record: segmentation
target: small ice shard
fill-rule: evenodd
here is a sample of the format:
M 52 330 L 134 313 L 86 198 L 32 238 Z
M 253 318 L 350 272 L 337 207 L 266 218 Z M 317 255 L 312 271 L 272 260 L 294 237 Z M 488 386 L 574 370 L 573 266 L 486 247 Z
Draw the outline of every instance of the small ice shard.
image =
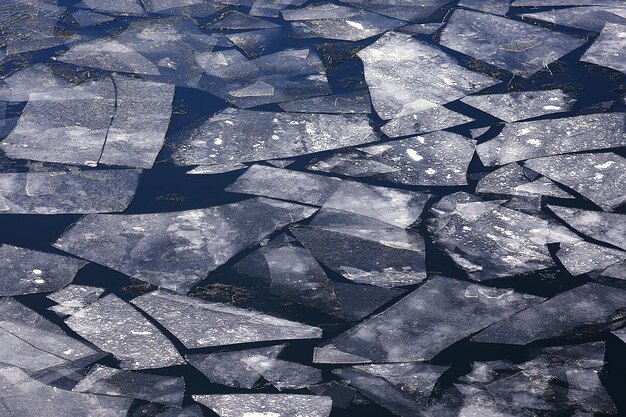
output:
M 525 91 L 501 94 L 492 94 L 467 96 L 461 99 L 462 102 L 507 122 L 514 122 L 546 115 L 548 114 L 566 112 L 570 111 L 575 100 L 561 90 L 557 89 L 555 90 L 533 91 Z
M 271 85 L 265 82 L 261 81 L 257 81 L 253 83 L 242 88 L 230 91 L 229 94 L 234 97 L 249 97 L 270 96 L 274 95 L 275 88 Z
M 525 345 L 534 341 L 582 335 L 604 329 L 625 320 L 624 311 L 626 291 L 594 283 L 588 283 L 566 291 L 492 325 L 473 337 L 472 341 L 484 343 L 499 343 L 519 345 Z
M 604 153 L 586 153 L 567 155 L 562 155 L 533 159 L 526 162 L 525 166 L 575 191 L 588 199 L 606 211 L 613 210 L 626 202 L 626 159 L 614 153 L 608 152 Z
M 79 310 L 96 301 L 102 294 L 105 290 L 102 288 L 71 284 L 54 293 L 48 295 L 47 298 L 58 304 L 47 309 L 54 311 L 58 314 L 63 315 L 69 315 L 73 314 Z
M 87 10 L 79 10 L 72 13 L 72 16 L 76 21 L 81 28 L 83 28 L 91 26 L 95 26 L 101 24 L 110 22 L 115 20 L 115 17 L 108 15 L 94 12 Z
M 174 162 L 183 165 L 207 165 L 257 161 L 271 159 L 285 158 L 368 143 L 378 140 L 369 124 L 367 117 L 362 115 L 343 115 L 286 113 L 228 109 L 214 116 L 196 128 L 182 132 L 179 138 L 182 142 L 174 153 Z
M 212 165 L 202 165 L 192 169 L 186 172 L 186 174 L 191 175 L 221 174 L 246 169 L 249 167 L 245 164 L 235 163 L 236 164 Z
M 72 392 L 50 386 L 33 379 L 18 368 L 0 366 L 0 407 L 3 417 L 82 417 L 88 413 L 89 417 L 126 417 L 132 402 L 132 399 L 110 397 L 105 395 L 96 395 Z
M 428 402 L 437 381 L 449 367 L 416 363 L 398 363 L 396 364 L 383 364 L 359 365 L 335 370 L 334 373 L 354 387 L 365 396 L 399 416 L 406 417 L 413 417 L 417 415 L 421 415 L 420 411 Z
M 471 71 L 457 64 L 455 60 L 437 48 L 421 42 L 408 35 L 389 32 L 370 45 L 363 49 L 357 54 L 364 63 L 365 79 L 370 90 L 373 106 L 379 116 L 386 120 L 391 119 L 400 114 L 406 107 L 410 108 L 418 98 L 438 104 L 445 104 L 495 84 L 496 80 Z
M 518 293 L 508 289 L 499 289 L 481 286 L 441 276 L 432 279 L 384 311 L 368 319 L 333 339 L 324 346 L 315 350 L 314 362 L 323 363 L 408 362 L 430 360 L 444 349 L 458 341 L 490 325 L 506 318 L 517 312 L 542 301 L 541 297 Z
M 129 215 L 90 215 L 83 218 L 61 236 L 54 245 L 64 251 L 101 264 L 141 280 L 176 291 L 187 292 L 210 272 L 225 263 L 238 252 L 255 243 L 279 228 L 311 216 L 316 210 L 308 207 L 262 198 L 255 198 L 244 201 L 202 209 L 175 212 Z
M 260 394 L 235 394 L 213 395 L 193 395 L 194 400 L 204 405 L 213 411 L 220 417 L 329 417 L 332 407 L 332 400 L 328 397 L 309 395 L 285 394 Z
M 251 310 L 246 310 L 222 303 L 204 301 L 200 299 L 157 291 L 133 299 L 132 303 L 148 314 L 160 323 L 188 348 L 194 348 L 231 345 L 254 342 L 299 339 L 313 339 L 321 337 L 321 329 L 303 324 L 282 319 Z
M 602 30 L 599 36 L 592 45 L 581 58 L 582 61 L 610 68 L 626 73 L 626 57 L 623 52 L 626 48 L 626 24 L 621 24 L 607 23 Z
M 527 184 L 531 181 L 526 175 L 523 168 L 517 163 L 509 163 L 482 177 L 476 185 L 476 192 L 480 194 L 493 194 L 514 195 L 527 194 L 517 190 L 517 187 L 523 185 Z
M 472 121 L 473 119 L 426 100 L 419 99 L 412 103 L 404 107 L 404 110 L 381 128 L 381 132 L 391 138 L 414 135 L 424 133 L 446 129 Z
M 96 0 L 81 0 L 78 6 L 82 8 L 89 9 L 94 11 L 107 13 L 115 15 L 142 16 L 147 14 L 141 4 L 141 1 L 135 0 L 110 0 L 106 1 Z
M 60 88 L 68 87 L 72 85 L 61 77 L 54 74 L 49 67 L 43 64 L 37 64 L 17 71 L 3 79 L 0 83 L 0 100 L 10 102 L 27 102 L 31 93 L 44 93 L 48 91 L 55 91 Z
M 510 1 L 508 0 L 460 0 L 457 5 L 462 7 L 471 9 L 503 16 L 509 11 Z
M 17 366 L 30 374 L 57 369 L 86 366 L 106 355 L 105 354 L 82 342 L 67 335 L 67 333 L 59 327 L 25 306 L 10 298 L 0 299 L 0 338 L 2 342 L 0 346 L 0 369 L 4 365 Z
M 574 7 L 549 10 L 541 12 L 525 13 L 521 16 L 525 19 L 531 19 L 579 29 L 601 32 L 606 23 L 626 24 L 626 11 L 622 8 L 606 6 L 589 6 L 587 7 Z
M 579 209 L 549 205 L 548 208 L 558 217 L 574 229 L 591 238 L 613 245 L 626 251 L 626 216 L 622 214 L 617 214 L 595 211 L 590 211 Z
M 558 187 L 554 182 L 544 177 L 540 177 L 528 183 L 519 185 L 515 187 L 515 191 L 532 195 L 537 195 L 568 199 L 573 199 L 574 197 Z
M 368 154 L 357 150 L 350 150 L 337 152 L 325 158 L 315 159 L 307 165 L 307 169 L 314 171 L 326 172 L 355 177 L 368 177 L 377 175 L 388 174 L 396 172 L 396 168 L 381 162 L 370 159 Z
M 141 171 L 132 169 L 121 169 L 119 170 L 100 170 L 94 171 L 78 170 L 17 173 L 0 173 L 0 213 L 7 214 L 80 214 L 114 212 L 122 212 L 129 206 L 137 188 Z
M 95 365 L 83 379 L 72 390 L 78 392 L 138 399 L 173 406 L 182 407 L 185 386 L 183 377 L 166 376 L 120 370 L 101 365 Z
M 320 206 L 338 189 L 343 181 L 337 178 L 290 170 L 257 165 L 253 165 L 232 184 L 227 187 L 225 191 L 257 195 L 302 203 Z
M 357 321 L 366 317 L 385 304 L 405 293 L 405 290 L 394 288 L 384 288 L 375 286 L 338 282 L 334 282 L 334 291 L 338 297 L 342 312 L 346 319 L 353 321 Z
M 334 209 L 322 209 L 307 226 L 292 227 L 291 231 L 319 262 L 354 282 L 386 287 L 393 287 L 420 283 L 426 278 L 425 263 L 425 246 L 423 238 L 418 234 L 373 218 Z
M 278 104 L 285 112 L 303 113 L 319 113 L 342 114 L 367 114 L 371 112 L 371 102 L 368 90 L 357 90 L 344 93 L 335 94 L 289 101 Z
M 267 29 L 279 27 L 279 25 L 259 18 L 235 11 L 231 11 L 225 13 L 207 25 L 207 29 L 220 30 L 239 30 L 262 29 Z
M 435 22 L 431 23 L 423 23 L 409 24 L 402 27 L 397 30 L 398 32 L 416 35 L 416 34 L 420 35 L 432 35 L 443 26 L 444 22 Z
M 473 57 L 522 77 L 529 77 L 549 64 L 584 44 L 585 40 L 561 33 L 555 32 L 533 25 L 495 15 L 460 9 L 456 9 L 452 15 L 442 33 L 440 41 L 441 45 Z
M 446 0 L 395 0 L 391 2 L 387 0 L 347 0 L 346 3 L 369 10 L 382 15 L 413 22 L 424 22 L 429 20 L 443 6 L 450 2 Z
M 62 88 L 41 93 L 32 93 L 15 129 L 0 143 L 0 147 L 10 158 L 24 159 L 80 165 L 95 166 L 100 157 L 115 107 L 115 92 L 113 83 L 109 78 L 104 80 L 86 82 L 76 87 Z
M 141 80 L 122 76 L 115 76 L 113 80 L 116 88 L 116 107 L 112 122 L 108 130 L 99 163 L 110 165 L 116 165 L 141 168 L 151 168 L 164 142 L 170 119 L 172 102 L 174 95 L 174 85 Z
M 67 318 L 65 322 L 71 329 L 106 352 L 110 352 L 119 360 L 121 369 L 144 369 L 159 368 L 182 364 L 184 361 L 172 343 L 135 308 L 113 294 L 109 294 Z
M 566 269 L 571 275 L 576 276 L 594 271 L 602 271 L 613 265 L 626 260 L 626 251 L 619 250 L 593 244 L 593 243 L 581 241 L 577 242 L 562 243 L 560 248 L 556 255 Z
M 521 122 L 506 124 L 501 133 L 495 138 L 477 145 L 477 153 L 485 166 L 503 165 L 512 162 L 540 157 L 581 151 L 614 148 L 626 146 L 626 131 L 625 124 L 626 118 L 624 113 L 600 113 L 560 118 Z
M 322 370 L 313 367 L 297 363 L 260 355 L 252 355 L 244 358 L 243 362 L 251 368 L 280 391 L 284 389 L 301 389 L 322 382 Z
M 57 291 L 71 282 L 76 274 L 88 262 L 71 257 L 50 253 L 42 252 L 4 244 L 0 246 L 0 269 L 2 273 L 0 280 L 0 296 L 8 296 Z
M 444 197 L 431 208 L 434 217 L 428 227 L 433 236 L 433 241 L 443 249 L 459 267 L 466 271 L 472 279 L 479 281 L 514 276 L 550 268 L 555 266 L 546 244 L 571 238 L 553 235 L 550 223 L 542 218 L 501 206 L 503 201 L 483 201 L 475 196 L 460 192 Z
M 242 350 L 221 352 L 206 354 L 188 354 L 185 357 L 189 363 L 203 374 L 213 383 L 238 388 L 252 389 L 261 376 L 261 374 L 247 364 L 245 360 L 250 357 L 263 357 L 269 359 L 276 359 L 286 345 L 280 345 L 274 346 Z

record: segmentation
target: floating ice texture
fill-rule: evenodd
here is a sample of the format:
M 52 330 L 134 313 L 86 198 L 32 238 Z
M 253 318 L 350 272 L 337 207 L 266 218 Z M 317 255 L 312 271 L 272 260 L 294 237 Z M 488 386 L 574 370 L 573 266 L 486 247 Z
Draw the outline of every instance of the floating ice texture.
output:
M 285 394 L 227 394 L 225 395 L 193 395 L 194 400 L 206 406 L 215 412 L 221 417 L 296 417 L 300 416 L 313 417 L 329 417 L 333 403 L 330 397 L 309 395 Z
M 176 291 L 186 292 L 203 279 L 207 274 L 227 261 L 235 254 L 265 237 L 278 228 L 313 215 L 316 209 L 269 199 L 255 198 L 236 203 L 204 209 L 176 212 L 117 216 L 113 215 L 89 215 L 79 221 L 54 244 L 57 248 L 111 268 L 141 280 Z
M 607 23 L 602 30 L 600 35 L 589 49 L 585 53 L 580 60 L 607 67 L 626 73 L 626 57 L 623 52 L 626 48 L 626 24 Z
M 586 40 L 573 37 L 565 34 L 554 32 L 532 25 L 495 15 L 460 9 L 456 9 L 453 13 L 442 33 L 440 43 L 444 46 L 481 60 L 487 63 L 511 72 L 522 77 L 528 77 L 570 52 L 584 44 Z

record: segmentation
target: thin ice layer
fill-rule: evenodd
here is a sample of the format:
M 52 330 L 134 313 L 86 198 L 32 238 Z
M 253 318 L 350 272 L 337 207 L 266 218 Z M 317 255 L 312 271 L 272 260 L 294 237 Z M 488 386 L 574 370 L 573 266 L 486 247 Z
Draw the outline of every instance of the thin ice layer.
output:
M 0 173 L 0 213 L 9 214 L 79 214 L 117 212 L 122 212 L 128 207 L 132 200 L 138 185 L 141 171 L 132 169 L 122 169 L 118 170 L 101 170 L 93 171 L 79 170 L 14 173 Z
M 619 250 L 598 245 L 588 242 L 582 241 L 580 242 L 572 242 L 561 245 L 559 251 L 555 254 L 565 268 L 571 275 L 576 276 L 596 271 L 602 271 L 609 267 L 620 263 L 626 260 L 626 251 Z
M 71 85 L 61 77 L 54 74 L 46 64 L 37 64 L 30 67 L 18 70 L 0 81 L 0 100 L 10 102 L 27 102 L 31 93 L 43 93 L 49 91 L 54 91 Z
M 188 348 L 194 348 L 229 345 L 265 341 L 320 338 L 322 329 L 282 319 L 251 310 L 246 310 L 222 303 L 204 301 L 199 299 L 157 291 L 132 299 L 133 304 L 143 310 L 166 328 Z
M 450 102 L 495 84 L 498 81 L 466 69 L 439 49 L 421 42 L 408 35 L 390 32 L 356 54 L 364 63 L 365 79 L 369 88 L 374 108 L 379 116 L 384 119 L 390 119 L 398 115 L 407 107 L 411 107 L 416 100 L 423 99 L 438 104 Z
M 549 64 L 584 44 L 585 40 L 561 33 L 553 32 L 543 28 L 495 15 L 460 9 L 456 9 L 452 15 L 442 33 L 440 41 L 441 45 L 481 60 L 487 63 L 511 72 L 522 77 L 529 77 Z
M 322 382 L 322 371 L 316 368 L 298 363 L 260 355 L 252 355 L 243 359 L 244 362 L 280 391 L 287 389 L 299 389 L 308 387 Z
M 553 213 L 570 226 L 581 233 L 593 239 L 613 245 L 626 251 L 626 216 L 622 214 L 615 214 L 598 211 L 594 211 L 550 205 L 548 208 Z
M 512 290 L 490 288 L 445 277 L 439 276 L 432 279 L 383 312 L 368 319 L 333 339 L 323 347 L 315 349 L 314 362 L 325 363 L 407 362 L 429 360 L 454 343 L 494 323 L 504 319 L 515 313 L 541 301 L 541 297 L 517 293 Z
M 222 265 L 238 252 L 257 242 L 278 228 L 308 217 L 316 211 L 312 208 L 268 199 L 255 198 L 244 201 L 202 209 L 176 212 L 130 215 L 90 215 L 83 218 L 61 236 L 54 245 L 60 249 L 150 283 L 176 291 L 185 292 L 206 277 L 207 273 Z
M 580 29 L 601 32 L 606 23 L 611 23 L 622 24 L 626 23 L 626 10 L 617 7 L 597 6 L 591 6 L 585 7 L 573 7 L 533 13 L 526 13 L 521 16 L 525 19 L 532 19 Z
M 97 346 L 104 351 L 112 353 L 120 361 L 121 369 L 144 369 L 159 368 L 182 364 L 184 361 L 172 343 L 136 309 L 113 294 L 109 294 L 66 319 L 65 323 L 74 331 Z
M 626 73 L 626 57 L 623 52 L 626 48 L 626 24 L 607 23 L 602 30 L 599 36 L 592 45 L 581 58 L 581 61 L 587 62 L 610 68 Z
M 358 90 L 349 92 L 287 101 L 279 104 L 282 109 L 287 112 L 306 113 L 354 114 L 368 114 L 371 110 L 371 102 L 369 94 L 367 90 Z
M 309 395 L 283 394 L 227 394 L 223 395 L 194 395 L 193 399 L 209 408 L 221 417 L 294 417 L 298 416 L 315 417 L 329 417 L 332 406 L 332 400 L 328 397 Z

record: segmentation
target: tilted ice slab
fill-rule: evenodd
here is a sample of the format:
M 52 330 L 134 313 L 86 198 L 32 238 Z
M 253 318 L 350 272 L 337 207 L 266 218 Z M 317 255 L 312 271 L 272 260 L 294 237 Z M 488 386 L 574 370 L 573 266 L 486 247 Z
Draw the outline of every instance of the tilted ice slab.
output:
M 348 321 L 358 321 L 366 317 L 385 304 L 405 293 L 405 290 L 396 288 L 386 288 L 369 285 L 363 285 L 350 283 L 334 282 L 334 291 L 339 300 L 343 314 Z
M 343 115 L 283 113 L 229 109 L 214 116 L 199 126 L 180 134 L 180 143 L 174 153 L 174 162 L 183 165 L 206 165 L 256 161 L 290 157 L 369 143 L 377 140 L 365 116 L 357 115 Z
M 513 93 L 478 95 L 468 96 L 461 99 L 462 102 L 494 116 L 507 122 L 514 122 L 554 113 L 565 112 L 570 110 L 575 100 L 564 92 L 557 90 L 533 91 L 511 92 Z
M 574 208 L 563 207 L 548 205 L 549 210 L 574 229 L 587 236 L 596 240 L 611 244 L 626 251 L 626 216 L 622 214 L 616 214 L 597 211 L 591 211 Z
M 347 0 L 346 3 L 372 11 L 382 15 L 392 17 L 403 20 L 413 22 L 422 22 L 426 21 L 444 5 L 449 2 L 446 0 L 395 0 L 391 2 L 387 0 Z
M 72 18 L 76 21 L 81 28 L 98 25 L 109 22 L 114 21 L 116 17 L 87 10 L 79 10 L 71 13 Z
M 68 87 L 70 83 L 61 77 L 56 75 L 44 64 L 36 64 L 34 66 L 22 69 L 17 71 L 0 81 L 0 100 L 10 102 L 23 102 L 28 101 L 30 93 L 43 93 L 49 91 L 54 91 L 60 88 Z
M 82 171 L 77 170 L 16 173 L 0 173 L 0 213 L 13 214 L 79 214 L 117 212 L 122 212 L 129 206 L 137 188 L 141 171 L 133 169 Z
M 146 13 L 139 0 L 111 0 L 107 1 L 97 0 L 82 0 L 77 6 L 83 8 L 101 12 L 120 15 L 141 16 L 145 15 Z
M 62 316 L 71 315 L 97 300 L 105 290 L 102 288 L 87 286 L 70 284 L 62 289 L 53 293 L 48 295 L 47 298 L 55 302 L 57 305 L 49 307 L 48 309 Z
M 607 67 L 626 73 L 626 56 L 624 52 L 626 48 L 626 24 L 607 23 L 602 30 L 600 35 L 582 57 L 581 60 L 587 62 Z
M 526 162 L 525 166 L 577 192 L 590 200 L 605 211 L 613 210 L 626 202 L 626 159 L 612 152 L 585 154 L 587 153 L 555 156 L 533 159 Z
M 301 99 L 287 101 L 278 104 L 285 112 L 308 113 L 352 114 L 368 114 L 371 110 L 371 102 L 368 90 L 357 90 L 348 92 Z
M 457 5 L 466 8 L 498 15 L 504 16 L 509 10 L 510 5 L 510 1 L 506 0 L 460 0 Z
M 533 13 L 526 13 L 521 16 L 525 19 L 533 19 L 537 20 L 575 28 L 599 32 L 603 29 L 606 23 L 626 24 L 626 9 L 622 8 L 606 6 L 589 6 L 587 7 L 575 7 L 551 10 Z
M 522 167 L 517 163 L 509 163 L 488 174 L 479 180 L 476 186 L 476 192 L 480 194 L 499 194 L 521 196 L 543 195 L 553 197 L 570 199 L 574 197 L 558 187 L 555 183 L 544 177 L 537 178 L 532 181 Z
M 0 279 L 0 296 L 20 295 L 55 291 L 60 289 L 71 282 L 80 268 L 87 264 L 85 261 L 71 257 L 49 253 L 3 244 L 0 248 L 0 268 L 2 272 Z
M 255 311 L 242 309 L 223 303 L 204 301 L 200 299 L 157 291 L 133 299 L 132 303 L 144 311 L 165 327 L 187 347 L 192 348 L 231 345 L 245 343 L 266 341 L 320 338 L 322 332 L 319 328 L 278 318 Z
M 576 276 L 596 271 L 601 272 L 613 265 L 617 265 L 626 260 L 626 251 L 605 247 L 588 242 L 582 241 L 580 242 L 572 242 L 561 245 L 559 251 L 555 254 L 565 268 L 571 275 Z
M 184 361 L 172 343 L 151 323 L 138 311 L 132 306 L 113 294 L 109 294 L 66 319 L 65 323 L 74 331 L 106 352 L 112 353 L 120 362 L 121 369 L 144 369 L 159 368 L 182 364 Z
M 228 11 L 206 25 L 208 29 L 221 30 L 239 30 L 262 29 L 266 29 L 279 27 L 279 25 L 266 20 L 236 11 Z
M 624 113 L 601 113 L 560 118 L 521 122 L 506 124 L 501 133 L 495 138 L 477 145 L 477 153 L 485 166 L 503 165 L 512 162 L 546 156 L 589 150 L 616 148 L 626 145 L 626 118 Z
M 291 6 L 297 7 L 301 5 L 307 1 L 305 0 L 255 0 L 252 6 L 249 14 L 252 16 L 273 17 L 280 17 L 281 11 Z
M 445 104 L 495 84 L 496 80 L 471 71 L 457 64 L 455 60 L 436 47 L 425 44 L 408 35 L 390 32 L 384 35 L 371 45 L 362 50 L 357 54 L 364 64 L 365 78 L 369 88 L 374 108 L 381 118 L 390 119 L 398 115 L 407 107 L 411 108 L 417 100 L 422 99 L 438 104 Z
M 439 276 L 430 280 L 386 310 L 368 319 L 333 339 L 329 343 L 315 351 L 314 362 L 323 363 L 407 362 L 429 360 L 454 343 L 490 325 L 543 300 L 541 297 L 517 293 L 512 290 L 490 288 L 445 277 Z
M 514 0 L 512 4 L 513 7 L 541 7 L 564 6 L 608 6 L 623 7 L 624 5 L 623 0 Z
M 252 355 L 243 359 L 244 362 L 280 391 L 287 389 L 297 389 L 306 388 L 322 382 L 322 370 L 306 365 L 261 355 Z
M 487 343 L 501 343 L 519 345 L 524 345 L 534 341 L 580 335 L 601 330 L 624 321 L 624 303 L 626 292 L 616 288 L 593 283 L 587 283 L 559 294 L 541 303 L 535 305 L 487 328 L 472 338 L 472 341 Z
M 255 198 L 235 203 L 203 209 L 176 212 L 130 215 L 89 215 L 83 218 L 61 236 L 54 246 L 60 249 L 150 283 L 176 291 L 185 292 L 206 277 L 207 273 L 225 263 L 235 254 L 260 240 L 282 226 L 307 218 L 314 213 L 315 209 L 299 205 L 260 198 Z
M 328 397 L 309 395 L 283 394 L 228 394 L 224 395 L 193 395 L 193 399 L 209 408 L 221 417 L 297 417 L 301 416 L 312 417 L 329 417 L 332 407 L 332 400 Z
M 441 35 L 440 43 L 444 46 L 475 58 L 523 77 L 528 77 L 570 52 L 584 44 L 585 40 L 506 18 L 495 15 L 460 9 L 456 9 L 451 16 Z

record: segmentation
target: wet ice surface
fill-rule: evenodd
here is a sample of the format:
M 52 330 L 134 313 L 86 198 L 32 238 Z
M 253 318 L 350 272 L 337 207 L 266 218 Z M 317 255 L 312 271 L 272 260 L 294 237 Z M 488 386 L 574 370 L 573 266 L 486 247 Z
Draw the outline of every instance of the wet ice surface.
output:
M 14 417 L 566 417 L 626 415 L 626 401 L 621 393 L 626 373 L 625 80 L 624 55 L 626 12 L 623 0 L 141 0 L 7 0 L 0 9 L 0 416 Z

